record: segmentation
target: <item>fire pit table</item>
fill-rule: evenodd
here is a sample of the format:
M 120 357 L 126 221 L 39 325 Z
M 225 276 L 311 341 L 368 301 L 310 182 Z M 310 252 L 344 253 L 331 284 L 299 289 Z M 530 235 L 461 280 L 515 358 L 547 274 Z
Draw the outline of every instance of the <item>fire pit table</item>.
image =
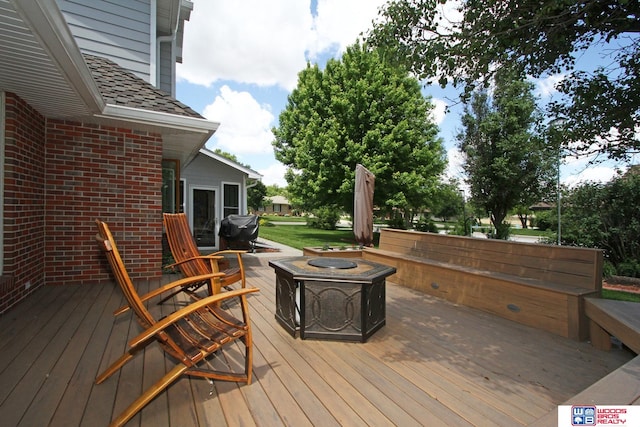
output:
M 316 257 L 295 257 L 270 261 L 269 265 L 274 268 L 276 275 L 276 310 L 275 317 L 279 324 L 293 336 L 299 331 L 300 338 L 328 339 L 366 342 L 371 335 L 385 325 L 385 279 L 396 272 L 395 268 L 361 259 Z

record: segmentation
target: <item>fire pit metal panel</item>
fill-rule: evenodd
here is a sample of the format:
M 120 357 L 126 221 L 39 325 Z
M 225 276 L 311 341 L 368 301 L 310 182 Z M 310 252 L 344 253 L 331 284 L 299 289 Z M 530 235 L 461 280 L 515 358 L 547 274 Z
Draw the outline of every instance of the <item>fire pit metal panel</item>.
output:
M 302 339 L 310 338 L 355 341 L 365 342 L 371 335 L 385 325 L 386 318 L 385 297 L 385 278 L 396 272 L 395 268 L 363 260 L 349 260 L 357 265 L 349 268 L 335 268 L 317 267 L 309 263 L 310 257 L 295 257 L 268 262 L 276 271 L 276 318 L 279 324 L 294 336 L 297 329 Z

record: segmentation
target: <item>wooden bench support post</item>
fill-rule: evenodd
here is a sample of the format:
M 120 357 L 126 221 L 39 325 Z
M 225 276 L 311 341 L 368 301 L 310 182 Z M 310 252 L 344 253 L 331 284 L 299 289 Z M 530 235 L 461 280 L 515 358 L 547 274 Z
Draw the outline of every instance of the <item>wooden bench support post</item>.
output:
M 589 330 L 591 342 L 594 347 L 600 350 L 609 351 L 611 348 L 611 338 L 610 334 L 594 321 L 590 319 L 589 324 Z

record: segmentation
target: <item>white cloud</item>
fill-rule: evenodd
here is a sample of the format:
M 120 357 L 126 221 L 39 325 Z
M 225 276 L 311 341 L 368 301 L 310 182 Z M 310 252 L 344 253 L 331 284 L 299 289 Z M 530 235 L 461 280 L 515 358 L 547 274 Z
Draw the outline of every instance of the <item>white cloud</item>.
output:
M 216 97 L 213 103 L 205 107 L 202 115 L 211 120 L 222 123 L 214 135 L 213 140 L 215 147 L 234 154 L 249 154 L 272 153 L 272 142 L 274 138 L 271 129 L 274 123 L 274 117 L 268 107 L 259 104 L 250 93 L 234 91 L 225 85 L 220 89 L 220 95 Z
M 605 183 L 617 176 L 617 171 L 615 168 L 604 166 L 596 166 L 583 169 L 569 176 L 562 180 L 564 184 L 570 187 L 574 187 L 586 182 L 597 183 Z
M 297 74 L 306 64 L 304 53 L 311 38 L 312 18 L 310 12 L 310 2 L 298 0 L 276 0 L 264 1 L 260 0 L 228 1 L 199 0 L 194 3 L 194 10 L 189 21 L 185 26 L 183 49 L 183 64 L 177 67 L 178 77 L 193 83 L 208 86 L 219 80 L 228 80 L 265 86 L 278 85 L 287 89 L 293 88 L 297 80 Z
M 543 98 L 547 98 L 551 96 L 557 92 L 556 85 L 564 80 L 565 76 L 564 74 L 555 74 L 550 76 L 543 79 L 537 79 L 536 84 L 535 95 L 539 96 Z
M 315 39 L 308 49 L 312 59 L 319 53 L 333 49 L 337 49 L 337 53 L 342 53 L 348 45 L 352 44 L 364 33 L 372 27 L 372 22 L 377 16 L 379 7 L 384 4 L 386 0 L 318 0 L 317 16 L 314 20 L 314 33 Z
M 265 168 L 257 171 L 263 176 L 262 181 L 265 185 L 277 185 L 280 187 L 287 187 L 287 183 L 284 177 L 286 170 L 286 166 L 279 163 L 274 163 Z
M 449 179 L 450 178 L 458 179 L 462 183 L 464 176 L 463 161 L 464 159 L 462 153 L 456 148 L 451 148 L 447 150 L 448 163 L 447 168 L 445 172 L 445 176 Z
M 217 81 L 225 80 L 262 86 L 279 86 L 289 91 L 296 86 L 298 72 L 306 66 L 307 53 L 312 61 L 318 54 L 328 51 L 339 53 L 355 41 L 359 34 L 369 29 L 371 22 L 377 15 L 377 9 L 385 0 L 318 0 L 318 17 L 312 17 L 309 0 L 262 0 L 226 1 L 197 0 L 189 22 L 185 26 L 183 46 L 183 64 L 178 64 L 177 69 L 178 78 L 200 85 L 209 86 Z
M 436 98 L 432 98 L 431 102 L 433 103 L 434 107 L 431 113 L 432 118 L 437 125 L 439 125 L 445 120 L 447 104 L 444 100 Z

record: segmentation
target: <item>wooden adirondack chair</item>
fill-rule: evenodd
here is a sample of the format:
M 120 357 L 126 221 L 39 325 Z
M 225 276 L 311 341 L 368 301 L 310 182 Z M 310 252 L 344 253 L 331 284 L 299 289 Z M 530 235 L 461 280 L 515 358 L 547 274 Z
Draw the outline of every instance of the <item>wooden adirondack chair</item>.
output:
M 107 224 L 97 219 L 98 232 L 96 239 L 100 247 L 105 253 L 117 282 L 124 293 L 130 307 L 144 331 L 128 342 L 127 352 L 96 378 L 96 384 L 100 384 L 117 371 L 148 345 L 156 341 L 160 344 L 166 353 L 172 356 L 178 363 L 166 375 L 148 389 L 111 423 L 112 426 L 122 426 L 148 403 L 182 375 L 189 375 L 221 380 L 250 383 L 252 375 L 252 336 L 246 294 L 258 291 L 257 288 L 236 290 L 207 297 L 194 302 L 160 320 L 156 320 L 147 309 L 137 293 L 127 272 Z M 246 349 L 244 371 L 240 373 L 215 371 L 207 368 L 207 358 L 215 352 L 239 339 L 242 341 Z M 154 293 L 158 296 L 163 292 L 187 285 L 191 282 L 205 280 L 223 275 L 219 272 L 206 275 L 185 278 L 164 286 Z M 220 302 L 235 299 L 239 299 L 243 319 L 238 319 L 220 307 Z
M 242 289 L 246 287 L 245 272 L 242 255 L 248 251 L 236 250 L 225 250 L 206 255 L 201 255 L 187 221 L 186 214 L 182 213 L 175 214 L 163 213 L 163 219 L 166 235 L 175 263 L 166 268 L 178 267 L 186 277 L 201 275 L 216 272 L 221 272 L 225 274 L 215 280 L 204 283 L 208 286 L 210 295 L 220 292 L 221 287 L 226 287 L 240 280 Z M 235 255 L 235 265 L 228 265 L 223 255 L 230 254 Z M 190 288 L 188 292 L 194 292 Z

